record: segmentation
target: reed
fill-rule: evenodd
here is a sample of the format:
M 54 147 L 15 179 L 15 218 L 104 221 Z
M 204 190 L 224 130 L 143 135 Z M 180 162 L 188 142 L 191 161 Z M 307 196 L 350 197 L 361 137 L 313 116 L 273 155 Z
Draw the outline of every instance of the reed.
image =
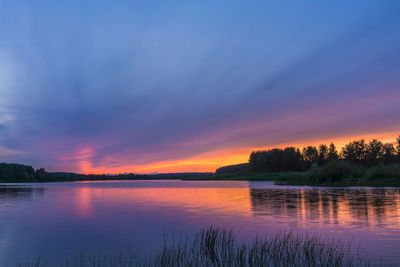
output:
M 248 242 L 238 240 L 237 232 L 229 229 L 216 227 L 210 227 L 197 233 L 194 237 L 175 240 L 164 239 L 164 245 L 162 249 L 157 251 L 148 259 L 140 260 L 132 253 L 128 255 L 119 254 L 113 255 L 98 255 L 87 257 L 82 255 L 79 263 L 70 263 L 66 262 L 59 265 L 64 267 L 77 266 L 82 267 L 86 266 L 93 267 L 154 267 L 158 266 L 169 267 L 211 266 L 220 267 L 224 266 L 243 267 L 271 266 L 275 267 L 292 266 L 349 266 L 369 266 L 371 261 L 361 256 L 358 248 L 349 243 L 334 239 L 327 241 L 317 235 L 299 234 L 289 231 L 261 237 L 258 236 Z M 46 263 L 38 262 L 31 264 L 17 264 L 18 267 L 28 266 L 37 267 L 46 266 Z

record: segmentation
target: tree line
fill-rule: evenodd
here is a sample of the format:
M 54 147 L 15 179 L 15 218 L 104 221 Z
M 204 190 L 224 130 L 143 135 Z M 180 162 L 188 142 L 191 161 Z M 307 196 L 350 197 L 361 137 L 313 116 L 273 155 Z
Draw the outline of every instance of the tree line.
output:
M 330 162 L 339 160 L 370 167 L 381 165 L 386 165 L 400 163 L 400 135 L 395 144 L 389 143 L 384 143 L 375 139 L 366 143 L 365 139 L 350 142 L 343 147 L 339 153 L 333 142 L 329 145 L 322 144 L 318 146 L 309 146 L 302 148 L 288 147 L 283 149 L 275 148 L 270 150 L 256 151 L 252 152 L 249 159 L 249 170 L 256 172 L 272 172 L 295 171 L 307 171 L 313 165 L 323 166 Z
M 10 163 L 0 163 L 0 177 L 2 181 L 20 181 L 18 180 L 25 181 L 34 181 L 47 179 L 50 175 L 42 168 L 36 170 L 31 166 L 24 165 L 20 164 Z
M 197 177 L 209 174 L 210 173 L 177 173 L 155 174 L 138 174 L 130 173 L 114 175 L 98 174 L 83 174 L 60 172 L 47 172 L 44 168 L 36 169 L 36 170 L 31 166 L 14 163 L 0 163 L 0 183 L 17 182 L 51 182 L 74 181 L 86 181 L 109 180 L 154 180 L 152 179 L 163 180 L 174 179 L 186 177 Z

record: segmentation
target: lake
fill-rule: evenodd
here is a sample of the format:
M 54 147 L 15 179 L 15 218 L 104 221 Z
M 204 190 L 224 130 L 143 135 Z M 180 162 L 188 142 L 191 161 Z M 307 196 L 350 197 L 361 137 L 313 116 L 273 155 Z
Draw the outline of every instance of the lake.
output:
M 29 260 L 40 258 L 53 265 L 67 258 L 72 261 L 78 257 L 81 252 L 87 255 L 131 250 L 136 254 L 144 257 L 162 246 L 164 235 L 179 237 L 192 234 L 205 227 L 212 225 L 229 227 L 239 232 L 239 237 L 246 240 L 254 236 L 290 230 L 302 233 L 318 233 L 324 238 L 337 238 L 359 244 L 362 252 L 384 263 L 400 263 L 400 188 L 328 188 L 297 186 L 276 186 L 271 182 L 221 181 L 194 181 L 164 180 L 162 181 L 121 181 L 42 183 L 7 185 L 0 185 L 0 265 L 5 262 L 14 263 L 16 259 Z

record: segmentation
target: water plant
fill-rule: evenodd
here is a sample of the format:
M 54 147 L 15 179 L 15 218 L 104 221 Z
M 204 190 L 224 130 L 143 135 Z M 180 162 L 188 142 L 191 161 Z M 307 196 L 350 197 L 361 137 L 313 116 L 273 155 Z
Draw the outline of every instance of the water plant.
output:
M 293 266 L 370 266 L 369 260 L 361 256 L 358 247 L 340 240 L 323 240 L 318 234 L 300 234 L 292 232 L 281 232 L 262 237 L 257 236 L 250 241 L 241 241 L 234 230 L 213 226 L 200 231 L 192 238 L 187 238 L 176 240 L 165 239 L 163 248 L 155 252 L 150 258 L 141 260 L 132 253 L 128 255 L 119 254 L 109 255 L 98 255 L 86 257 L 82 255 L 78 263 L 65 262 L 59 266 L 100 267 L 152 267 L 161 266 L 165 267 L 210 266 L 220 267 L 224 266 L 243 267 L 272 266 L 270 267 Z M 38 261 L 30 264 L 17 263 L 17 267 L 37 267 L 48 266 L 43 262 Z

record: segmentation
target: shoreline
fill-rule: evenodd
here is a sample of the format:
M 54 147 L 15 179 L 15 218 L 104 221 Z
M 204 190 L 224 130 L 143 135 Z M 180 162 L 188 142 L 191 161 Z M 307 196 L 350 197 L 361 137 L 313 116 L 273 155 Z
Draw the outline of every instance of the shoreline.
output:
M 103 182 L 112 182 L 135 181 L 216 181 L 214 182 L 223 181 L 238 181 L 261 182 L 274 182 L 274 185 L 279 186 L 296 186 L 319 187 L 334 187 L 343 188 L 358 187 L 381 188 L 400 188 L 400 183 L 393 183 L 393 181 L 389 181 L 385 182 L 384 180 L 379 183 L 350 181 L 344 182 L 320 183 L 302 182 L 291 180 L 285 178 L 296 176 L 307 177 L 307 173 L 298 174 L 283 173 L 279 174 L 262 173 L 264 174 L 234 174 L 230 175 L 224 174 L 225 175 L 218 174 L 199 176 L 177 177 L 167 177 L 163 178 L 157 177 L 142 177 L 135 179 L 85 179 L 79 180 L 75 179 L 69 180 L 57 180 L 35 181 L 0 181 L 0 187 L 3 188 L 13 186 L 22 186 L 25 184 L 30 184 L 34 183 L 38 184 L 55 183 Z M 346 178 L 350 180 L 352 178 Z

